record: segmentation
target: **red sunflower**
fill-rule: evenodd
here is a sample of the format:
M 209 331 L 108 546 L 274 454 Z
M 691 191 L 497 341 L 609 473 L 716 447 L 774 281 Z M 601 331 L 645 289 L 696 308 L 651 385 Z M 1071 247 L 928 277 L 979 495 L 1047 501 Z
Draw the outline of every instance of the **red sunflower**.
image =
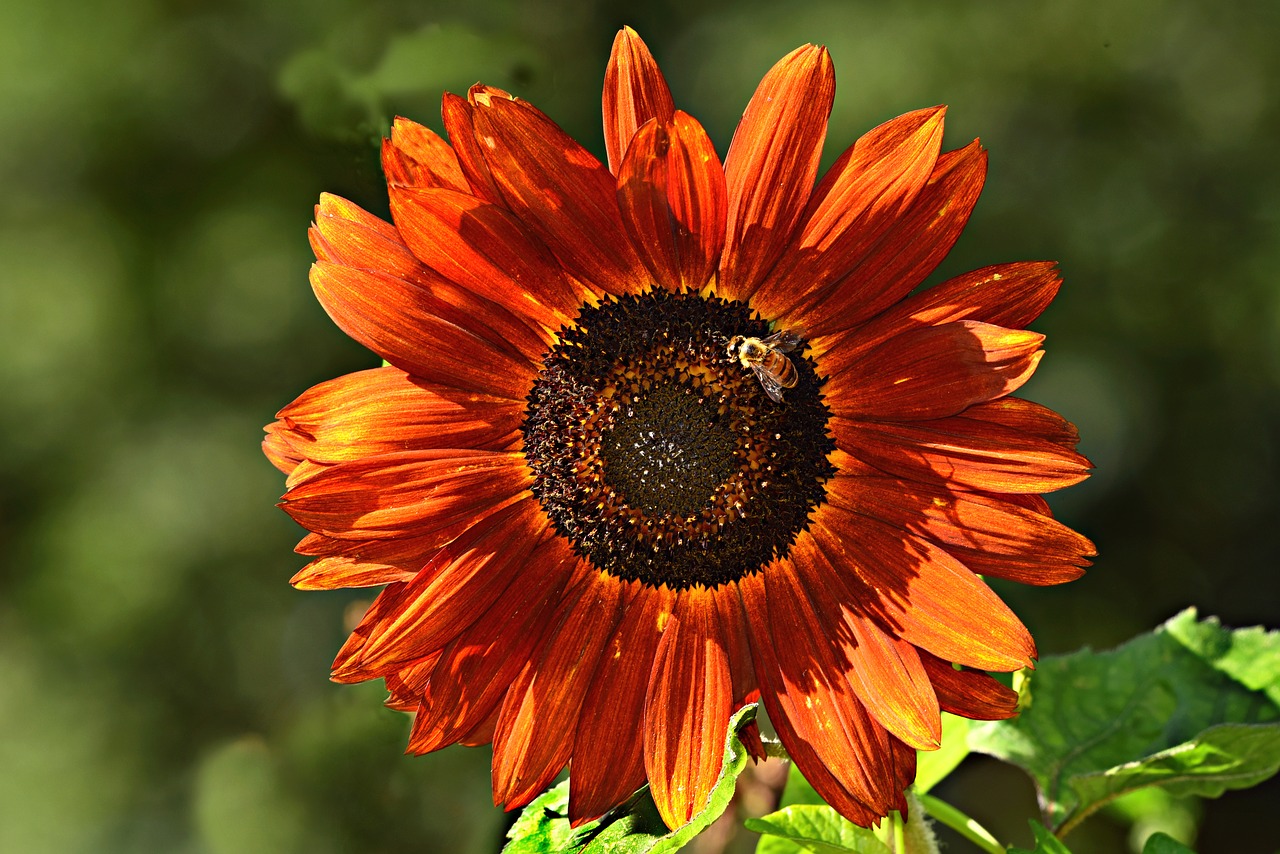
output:
M 909 113 L 868 132 L 814 186 L 835 84 L 827 50 L 807 45 L 785 56 L 758 85 L 722 164 L 699 122 L 677 109 L 645 44 L 629 29 L 615 40 L 602 98 L 608 168 L 531 105 L 489 86 L 443 99 L 448 140 L 400 118 L 382 149 L 394 226 L 332 195 L 321 198 L 312 228 L 314 292 L 337 325 L 390 364 L 316 385 L 278 414 L 263 447 L 288 478 L 283 508 L 310 532 L 297 551 L 315 558 L 292 581 L 302 589 L 385 585 L 335 660 L 336 681 L 386 679 L 392 707 L 414 712 L 410 752 L 492 742 L 494 802 L 521 807 L 571 765 L 570 814 L 576 823 L 599 816 L 647 782 L 665 822 L 675 828 L 704 806 L 720 768 L 725 727 L 735 709 L 760 696 L 784 747 L 821 795 L 863 826 L 904 805 L 918 750 L 938 746 L 940 709 L 979 720 L 1012 716 L 1016 697 L 986 673 L 1030 666 L 1037 653 L 1028 631 L 977 574 L 1046 586 L 1078 578 L 1093 552 L 1090 542 L 1053 519 L 1040 494 L 1081 481 L 1088 473 L 1072 425 L 1045 407 L 1011 396 L 1036 369 L 1043 336 L 1026 330 L 1060 286 L 1052 263 L 1011 263 L 984 268 L 911 295 L 957 240 L 983 184 L 987 157 L 977 142 L 942 154 L 943 107 Z

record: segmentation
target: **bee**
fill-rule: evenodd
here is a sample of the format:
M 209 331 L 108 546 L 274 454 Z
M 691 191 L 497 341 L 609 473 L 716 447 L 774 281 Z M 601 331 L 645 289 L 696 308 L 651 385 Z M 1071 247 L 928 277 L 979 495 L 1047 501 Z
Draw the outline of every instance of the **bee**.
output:
M 776 403 L 783 403 L 783 390 L 797 385 L 798 375 L 795 366 L 785 354 L 796 350 L 802 343 L 801 337 L 793 332 L 781 331 L 762 339 L 753 337 L 733 336 L 728 342 L 727 353 L 730 358 L 736 358 L 744 367 L 752 370 L 768 396 Z

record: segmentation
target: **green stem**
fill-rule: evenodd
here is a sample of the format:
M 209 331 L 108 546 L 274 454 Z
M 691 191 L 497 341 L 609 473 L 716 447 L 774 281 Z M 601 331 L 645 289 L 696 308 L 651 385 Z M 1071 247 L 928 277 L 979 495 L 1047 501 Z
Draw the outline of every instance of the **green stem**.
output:
M 770 758 L 776 758 L 789 761 L 790 757 L 782 745 L 780 741 L 767 738 L 762 736 L 762 742 L 766 752 L 766 756 Z
M 927 794 L 916 794 L 923 806 L 931 817 L 954 830 L 989 854 L 1006 854 L 1006 848 L 1002 845 L 982 826 L 959 810 L 947 803 Z
M 894 854 L 906 854 L 905 826 L 905 822 L 901 814 L 895 811 L 890 815 L 893 822 L 893 839 L 894 845 L 893 850 Z

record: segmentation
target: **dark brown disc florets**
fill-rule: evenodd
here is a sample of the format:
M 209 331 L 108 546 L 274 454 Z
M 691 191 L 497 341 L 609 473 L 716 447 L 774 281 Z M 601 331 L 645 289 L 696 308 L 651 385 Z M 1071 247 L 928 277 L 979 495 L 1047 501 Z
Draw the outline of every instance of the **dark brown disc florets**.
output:
M 557 529 L 593 565 L 620 578 L 676 588 L 726 583 L 755 571 L 786 553 L 825 494 L 824 484 L 834 471 L 826 456 L 835 448 L 825 429 L 829 415 L 812 362 L 797 351 L 791 357 L 799 377 L 782 404 L 769 399 L 756 377 L 725 352 L 732 336 L 765 338 L 770 328 L 743 303 L 698 295 L 652 291 L 583 308 L 573 326 L 562 329 L 529 396 L 523 450 L 535 477 L 533 491 Z

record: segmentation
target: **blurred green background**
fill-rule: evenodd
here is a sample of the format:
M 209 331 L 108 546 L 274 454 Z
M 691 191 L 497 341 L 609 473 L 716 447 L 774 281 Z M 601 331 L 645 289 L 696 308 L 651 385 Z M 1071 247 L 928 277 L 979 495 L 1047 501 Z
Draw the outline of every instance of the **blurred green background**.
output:
M 1049 335 L 1048 355 L 1027 393 L 1076 421 L 1098 473 L 1053 502 L 1061 517 L 1097 540 L 1102 555 L 1084 580 L 1058 589 L 1000 588 L 1049 653 L 1118 643 L 1191 603 L 1233 625 L 1280 624 L 1276 537 L 1280 499 L 1280 177 L 1275 154 L 1280 122 L 1280 3 L 1153 0 L 1074 2 L 656 2 L 446 2 L 67 0 L 0 7 L 0 562 L 0 850 L 16 852 L 494 852 L 506 821 L 489 803 L 486 748 L 402 758 L 408 718 L 382 708 L 380 685 L 331 686 L 326 670 L 361 595 L 293 592 L 285 582 L 304 561 L 290 552 L 300 531 L 274 507 L 283 479 L 259 454 L 260 425 L 312 382 L 377 363 L 330 324 L 308 290 L 306 228 L 319 192 L 332 191 L 386 214 L 375 144 L 397 112 L 439 127 L 439 93 L 483 80 L 527 97 L 600 154 L 599 90 L 613 34 L 625 22 L 639 29 L 667 73 L 678 104 L 703 120 L 722 153 L 755 82 L 780 55 L 807 41 L 830 46 L 839 82 L 826 163 L 865 129 L 911 108 L 948 103 L 947 148 L 980 136 L 991 153 L 990 181 L 967 231 L 940 274 L 1016 259 L 1059 258 L 1067 286 L 1036 327 Z M 1007 839 L 1026 843 L 1034 796 L 1021 775 L 975 759 L 942 792 Z M 1274 851 L 1275 782 L 1204 805 L 1202 851 Z M 1126 851 L 1124 824 L 1102 815 L 1071 839 L 1080 851 Z

